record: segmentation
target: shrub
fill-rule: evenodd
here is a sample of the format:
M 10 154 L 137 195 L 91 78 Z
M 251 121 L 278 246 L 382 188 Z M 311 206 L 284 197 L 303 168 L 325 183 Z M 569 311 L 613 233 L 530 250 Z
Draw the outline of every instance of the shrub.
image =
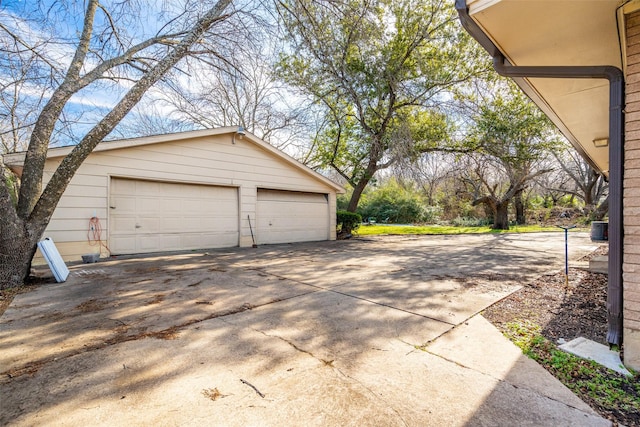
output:
M 365 218 L 374 218 L 380 223 L 414 223 L 423 221 L 425 216 L 425 211 L 421 194 L 410 186 L 404 186 L 394 179 L 390 179 L 378 187 L 370 189 L 362 198 L 357 211 Z
M 425 206 L 423 209 L 423 213 L 422 222 L 429 224 L 433 224 L 437 223 L 440 218 L 442 214 L 442 209 L 438 206 Z
M 337 211 L 337 229 L 338 233 L 349 234 L 353 231 L 357 230 L 363 220 L 360 214 L 341 210 L 342 211 Z

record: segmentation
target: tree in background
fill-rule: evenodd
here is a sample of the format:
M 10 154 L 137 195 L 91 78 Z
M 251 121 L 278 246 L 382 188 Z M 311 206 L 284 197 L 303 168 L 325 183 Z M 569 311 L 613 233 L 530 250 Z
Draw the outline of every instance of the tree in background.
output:
M 0 52 L 5 63 L 10 58 L 22 58 L 21 53 L 29 51 L 37 57 L 38 67 L 24 64 L 49 81 L 52 91 L 44 96 L 31 130 L 16 201 L 10 189 L 15 181 L 6 165 L 0 163 L 0 288 L 20 286 L 29 274 L 31 262 L 37 245 L 63 192 L 79 167 L 99 142 L 103 140 L 139 101 L 147 91 L 183 59 L 205 51 L 210 55 L 217 51 L 220 58 L 225 58 L 218 43 L 221 34 L 233 33 L 231 0 L 205 1 L 187 1 L 180 3 L 164 3 L 157 11 L 155 2 L 146 5 L 144 14 L 134 8 L 137 2 L 122 2 L 105 5 L 97 0 L 82 2 L 57 2 L 46 8 L 35 2 L 17 6 L 24 9 L 12 11 L 2 9 L 3 23 L 0 27 L 0 36 L 9 50 Z M 111 88 L 120 96 L 104 116 L 87 127 L 76 146 L 62 161 L 43 188 L 44 168 L 48 150 L 56 130 L 60 128 L 66 113 L 78 107 L 72 103 L 95 86 Z M 57 49 L 43 48 L 42 40 L 49 40 Z M 73 22 L 78 15 L 83 22 Z
M 174 133 L 192 131 L 197 128 L 193 123 L 173 117 L 169 112 L 165 111 L 165 105 L 160 99 L 147 100 L 143 99 L 110 134 L 108 138 L 112 138 L 122 139 Z
M 376 173 L 396 163 L 398 159 L 415 157 L 422 152 L 455 147 L 450 138 L 451 126 L 442 106 L 451 99 L 450 93 L 455 85 L 485 70 L 484 63 L 476 54 L 477 50 L 464 32 L 460 30 L 451 2 L 403 0 L 374 0 L 319 3 L 311 0 L 299 0 L 291 2 L 278 1 L 277 9 L 289 36 L 291 49 L 282 53 L 279 72 L 284 79 L 310 97 L 325 113 L 325 126 L 317 132 L 313 162 L 317 166 L 334 168 L 354 189 L 346 210 L 355 212 L 363 192 Z
M 585 214 L 593 220 L 602 220 L 608 211 L 608 184 L 603 175 L 599 173 L 581 156 L 573 149 L 565 145 L 559 150 L 554 151 L 553 153 L 560 167 L 573 185 L 565 190 L 566 193 L 576 196 L 584 202 L 584 208 Z
M 294 96 L 289 88 L 273 74 L 273 47 L 269 47 L 268 40 L 254 40 L 251 44 L 235 51 L 232 56 L 224 63 L 206 67 L 206 71 L 189 77 L 189 79 L 176 79 L 160 97 L 172 112 L 171 116 L 199 128 L 212 128 L 228 126 L 240 126 L 280 149 L 296 148 L 296 153 L 305 155 L 309 138 L 309 129 L 314 127 L 308 106 L 303 104 Z M 265 31 L 265 37 L 273 37 Z
M 549 165 L 545 167 L 552 170 L 549 173 L 536 177 L 532 186 L 538 197 L 541 199 L 539 203 L 543 208 L 552 208 L 560 204 L 563 199 L 573 187 L 572 180 L 564 171 L 554 156 L 552 156 L 548 159 Z
M 457 154 L 438 152 L 429 152 L 421 155 L 409 162 L 401 162 L 395 165 L 393 169 L 394 175 L 415 182 L 416 184 L 426 196 L 426 201 L 429 206 L 435 206 L 437 203 L 437 194 L 444 181 L 451 176 L 451 172 L 455 169 L 456 158 Z
M 29 136 L 37 117 L 37 113 L 41 108 L 44 101 L 45 92 L 41 90 L 32 93 L 31 88 L 46 84 L 46 78 L 37 72 L 38 56 L 31 50 L 21 49 L 16 39 L 9 37 L 0 37 L 0 52 L 15 51 L 16 55 L 0 55 L 0 66 L 3 71 L 0 81 L 0 138 L 0 154 L 11 153 L 26 150 Z M 5 26 L 1 22 L 0 29 Z
M 544 164 L 543 160 L 561 143 L 559 137 L 550 121 L 514 84 L 500 80 L 472 102 L 474 108 L 473 121 L 468 136 L 473 145 L 477 147 L 477 152 L 467 157 L 467 162 L 462 177 L 469 191 L 474 196 L 474 204 L 485 204 L 493 214 L 493 229 L 509 229 L 508 212 L 509 204 L 521 194 L 529 183 L 537 177 L 550 171 Z

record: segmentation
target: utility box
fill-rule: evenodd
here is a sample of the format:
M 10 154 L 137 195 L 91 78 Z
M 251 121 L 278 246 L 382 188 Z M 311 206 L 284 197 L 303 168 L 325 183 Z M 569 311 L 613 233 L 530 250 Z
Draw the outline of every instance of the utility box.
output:
M 608 222 L 604 221 L 593 221 L 591 224 L 591 242 L 604 242 L 608 241 Z

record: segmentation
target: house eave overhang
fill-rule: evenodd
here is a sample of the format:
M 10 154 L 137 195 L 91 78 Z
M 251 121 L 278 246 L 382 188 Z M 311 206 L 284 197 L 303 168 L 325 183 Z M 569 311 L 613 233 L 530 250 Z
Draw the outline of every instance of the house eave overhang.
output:
M 479 29 L 473 36 L 494 58 L 499 53 L 505 58 L 508 64 L 516 66 L 609 66 L 623 68 L 622 36 L 619 29 L 623 2 L 619 0 L 596 0 L 576 2 L 571 0 L 556 0 L 552 2 L 537 0 L 456 0 L 456 8 L 466 7 L 475 27 Z M 556 79 L 515 76 L 514 80 L 522 89 L 554 123 L 568 140 L 595 169 L 607 175 L 609 171 L 608 148 L 596 146 L 593 141 L 608 138 L 609 83 L 602 79 Z

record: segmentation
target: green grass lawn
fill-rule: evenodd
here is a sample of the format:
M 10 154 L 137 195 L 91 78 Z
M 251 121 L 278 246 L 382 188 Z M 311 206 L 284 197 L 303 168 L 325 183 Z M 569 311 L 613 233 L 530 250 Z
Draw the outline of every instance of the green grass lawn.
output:
M 551 231 L 560 232 L 564 231 L 557 227 L 530 225 L 525 225 L 511 226 L 509 230 L 494 230 L 487 226 L 480 226 L 476 227 L 466 226 L 453 226 L 431 225 L 422 226 L 404 225 L 394 225 L 384 224 L 366 225 L 362 224 L 355 233 L 360 236 L 371 235 L 425 235 L 466 234 L 495 233 L 515 233 L 546 232 Z M 569 231 L 586 231 L 586 228 L 577 228 Z

